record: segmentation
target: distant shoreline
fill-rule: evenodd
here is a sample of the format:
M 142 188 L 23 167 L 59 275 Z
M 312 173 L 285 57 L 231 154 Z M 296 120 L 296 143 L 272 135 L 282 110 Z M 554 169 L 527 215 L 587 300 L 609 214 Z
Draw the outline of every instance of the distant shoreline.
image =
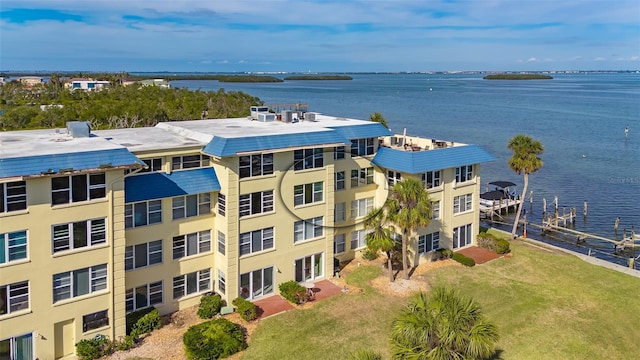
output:
M 548 75 L 528 73 L 526 74 L 493 74 L 484 76 L 483 79 L 488 80 L 549 80 L 554 78 Z

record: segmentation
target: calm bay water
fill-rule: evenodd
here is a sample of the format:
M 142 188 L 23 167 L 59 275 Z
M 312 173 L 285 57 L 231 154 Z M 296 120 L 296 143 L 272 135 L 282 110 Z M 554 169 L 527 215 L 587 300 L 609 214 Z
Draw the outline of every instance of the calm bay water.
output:
M 386 117 L 392 130 L 400 133 L 407 127 L 407 134 L 481 145 L 498 160 L 484 165 L 481 170 L 482 182 L 508 179 L 522 187 L 522 177 L 512 172 L 506 164 L 511 152 L 505 147 L 510 138 L 519 133 L 524 133 L 541 141 L 545 147 L 543 168 L 530 176 L 530 188 L 534 193 L 534 208 L 527 216 L 538 224 L 542 208 L 542 199 L 546 198 L 550 211 L 554 196 L 558 195 L 560 207 L 576 207 L 581 215 L 583 201 L 588 200 L 589 212 L 586 222 L 579 216 L 574 229 L 612 238 L 615 218 L 620 217 L 620 232 L 633 226 L 640 234 L 640 74 L 558 74 L 551 80 L 519 81 L 487 81 L 478 75 L 383 74 L 355 74 L 352 81 L 286 81 L 282 83 L 220 83 L 216 81 L 173 81 L 171 86 L 205 90 L 243 91 L 269 103 L 308 103 L 310 111 L 338 116 L 366 119 L 374 112 L 380 112 Z M 627 140 L 623 129 L 628 126 L 630 131 Z

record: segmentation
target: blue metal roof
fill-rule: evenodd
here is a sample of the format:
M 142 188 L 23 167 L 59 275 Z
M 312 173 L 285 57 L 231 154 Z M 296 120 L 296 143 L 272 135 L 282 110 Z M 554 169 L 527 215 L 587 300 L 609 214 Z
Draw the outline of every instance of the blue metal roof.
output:
M 145 164 L 125 148 L 82 152 L 78 152 L 32 156 L 7 158 L 0 158 L 0 178 L 24 176 L 30 176 L 46 174 L 55 174 L 61 169 L 72 169 L 76 171 L 104 168 L 109 166 L 114 167 L 132 166 L 138 164 L 145 166 Z
M 217 191 L 221 189 L 220 184 L 213 168 L 201 168 L 197 169 L 177 171 L 170 174 L 162 172 L 156 172 L 137 175 L 125 178 L 125 202 L 129 203 L 177 196 Z
M 416 174 L 431 171 L 457 167 L 460 166 L 487 162 L 496 160 L 495 158 L 478 145 L 461 146 L 413 152 L 385 147 L 380 147 L 372 161 L 375 164 L 383 168 L 411 174 Z
M 216 136 L 205 147 L 202 151 L 206 154 L 217 156 L 230 156 L 245 152 L 282 149 L 295 147 L 319 145 L 337 143 L 347 143 L 347 138 L 342 137 L 338 132 L 329 129 L 325 131 L 317 131 L 305 133 L 276 134 L 272 135 L 227 138 Z
M 372 122 L 367 124 L 341 126 L 329 127 L 336 131 L 342 136 L 347 139 L 358 139 L 376 137 L 394 135 L 391 131 L 378 122 Z

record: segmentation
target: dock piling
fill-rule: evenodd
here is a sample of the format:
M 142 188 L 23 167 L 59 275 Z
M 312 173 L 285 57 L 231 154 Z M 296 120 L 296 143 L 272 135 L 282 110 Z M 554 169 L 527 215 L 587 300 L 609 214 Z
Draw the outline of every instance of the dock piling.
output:
M 583 204 L 583 216 L 586 217 L 587 217 L 588 211 L 588 205 L 586 199 Z

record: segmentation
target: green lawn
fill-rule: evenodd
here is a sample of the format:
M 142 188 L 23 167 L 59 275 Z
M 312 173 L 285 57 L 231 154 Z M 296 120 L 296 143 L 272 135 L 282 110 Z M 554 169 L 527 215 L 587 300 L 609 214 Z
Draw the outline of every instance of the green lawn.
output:
M 423 275 L 430 284 L 447 284 L 474 298 L 482 305 L 485 315 L 498 325 L 501 338 L 498 344 L 501 359 L 631 359 L 640 357 L 640 279 L 589 264 L 572 256 L 548 251 L 517 242 L 512 244 L 514 256 L 471 268 L 449 267 L 434 270 Z M 404 299 L 381 294 L 371 288 L 363 293 L 337 296 L 320 302 L 310 309 L 293 311 L 264 320 L 256 331 L 241 359 L 304 359 L 321 358 L 342 359 L 352 351 L 360 349 L 374 349 L 389 358 L 388 341 L 391 321 L 404 303 Z M 350 275 L 353 283 L 361 284 L 380 273 L 371 267 L 363 266 Z

